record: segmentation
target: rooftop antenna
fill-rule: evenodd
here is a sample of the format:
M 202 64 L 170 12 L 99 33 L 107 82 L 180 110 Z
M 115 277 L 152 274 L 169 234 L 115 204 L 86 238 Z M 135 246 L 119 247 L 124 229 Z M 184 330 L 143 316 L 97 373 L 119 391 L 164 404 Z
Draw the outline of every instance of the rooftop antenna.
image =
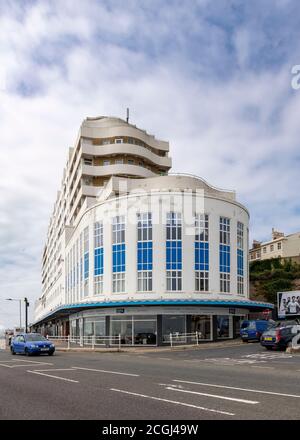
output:
M 127 113 L 126 122 L 129 123 L 129 108 L 127 108 Z

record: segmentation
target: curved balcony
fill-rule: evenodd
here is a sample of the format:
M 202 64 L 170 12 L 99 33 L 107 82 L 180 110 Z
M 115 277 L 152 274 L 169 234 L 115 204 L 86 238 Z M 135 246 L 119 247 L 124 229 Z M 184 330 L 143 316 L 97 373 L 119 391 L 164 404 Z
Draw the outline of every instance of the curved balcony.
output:
M 137 145 L 133 144 L 124 143 L 116 144 L 117 143 L 99 146 L 93 145 L 86 142 L 82 142 L 82 153 L 84 153 L 95 156 L 101 156 L 121 155 L 125 155 L 136 156 L 141 158 L 146 159 L 153 164 L 158 165 L 156 166 L 171 168 L 172 165 L 172 161 L 170 157 L 165 157 L 159 156 L 148 149 L 142 146 Z
M 146 178 L 151 177 L 157 176 L 157 174 L 148 169 L 141 166 L 125 164 L 117 164 L 101 166 L 96 166 L 86 165 L 82 164 L 82 173 L 91 176 L 102 176 L 121 175 L 119 176 L 125 175 L 129 175 Z
M 124 121 L 118 120 L 118 125 L 116 125 L 115 118 L 111 125 L 102 125 L 106 122 L 104 120 L 84 121 L 81 128 L 81 135 L 82 137 L 95 139 L 100 138 L 106 138 L 122 136 L 126 136 L 130 137 L 137 138 L 154 148 L 164 151 L 169 151 L 169 144 L 168 142 L 156 139 L 154 136 L 147 133 L 143 130 L 134 127 Z

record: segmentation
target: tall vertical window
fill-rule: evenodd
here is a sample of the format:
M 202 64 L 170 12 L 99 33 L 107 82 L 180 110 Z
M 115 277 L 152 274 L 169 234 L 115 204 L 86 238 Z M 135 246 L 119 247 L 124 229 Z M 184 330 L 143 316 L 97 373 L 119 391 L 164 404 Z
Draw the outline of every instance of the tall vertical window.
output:
M 220 217 L 219 229 L 220 237 L 219 251 L 220 275 L 220 292 L 230 292 L 230 219 L 225 217 Z
M 103 293 L 103 283 L 104 261 L 103 235 L 103 222 L 95 222 L 94 227 L 94 295 L 98 295 Z
M 238 294 L 244 295 L 244 227 L 243 223 L 239 222 L 237 222 L 237 286 Z
M 195 242 L 194 246 L 195 252 L 195 291 L 209 291 L 209 218 L 207 214 L 198 214 L 195 218 Z
M 166 271 L 167 291 L 178 291 L 182 290 L 182 224 L 181 213 L 171 212 L 167 213 L 166 234 L 167 239 L 166 242 Z
M 113 260 L 113 293 L 120 293 L 125 291 L 125 251 L 126 253 L 125 244 L 125 216 L 116 216 L 113 220 L 112 230 L 113 242 L 112 248 Z
M 152 230 L 152 213 L 138 213 L 137 216 L 137 231 L 138 235 L 137 248 L 137 271 L 138 277 L 137 281 L 138 287 L 138 291 L 144 292 L 147 291 L 152 291 L 152 281 L 153 253 Z
M 84 283 L 84 296 L 88 296 L 89 292 L 89 229 L 87 226 L 84 230 L 83 241 L 84 239 L 83 247 L 83 251 L 84 255 L 83 260 Z

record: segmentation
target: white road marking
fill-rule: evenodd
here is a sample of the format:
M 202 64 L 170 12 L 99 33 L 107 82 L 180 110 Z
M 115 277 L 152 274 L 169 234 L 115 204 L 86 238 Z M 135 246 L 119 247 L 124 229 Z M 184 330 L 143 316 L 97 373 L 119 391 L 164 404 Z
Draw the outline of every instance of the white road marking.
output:
M 274 395 L 286 397 L 300 398 L 300 395 L 296 395 L 284 393 L 279 393 L 261 390 L 245 389 L 246 388 L 233 387 L 221 385 L 194 382 L 190 381 L 180 380 L 172 380 L 175 382 L 191 384 L 203 386 L 220 388 L 237 390 L 242 391 L 257 393 L 272 395 Z
M 28 363 L 41 364 L 53 365 L 53 363 L 42 362 L 38 361 L 34 361 L 26 359 L 14 359 L 10 362 L 24 362 Z M 6 361 L 9 362 L 11 361 Z
M 265 366 L 263 366 L 251 365 L 251 368 L 267 369 L 275 369 L 275 367 Z
M 283 353 L 254 353 L 256 354 L 245 355 L 241 357 L 252 358 L 256 358 L 261 359 L 259 358 L 266 359 L 284 359 L 291 358 L 294 356 L 289 354 Z
M 33 362 L 36 365 L 53 365 L 52 363 L 42 362 L 28 361 L 24 360 L 20 360 L 16 359 L 17 360 L 6 361 L 2 361 L 0 364 L 0 366 L 8 368 L 27 367 L 31 367 Z M 17 364 L 17 362 L 24 362 L 26 363 Z M 11 364 L 13 365 L 8 365 Z
M 79 370 L 83 370 L 97 372 L 113 374 L 129 376 L 137 377 L 141 376 L 138 374 L 126 373 L 122 372 L 112 371 L 96 369 L 85 368 L 81 367 L 72 367 L 72 369 Z
M 74 380 L 57 376 L 53 375 L 51 375 L 41 372 L 37 371 L 33 371 L 27 370 L 27 372 L 31 373 L 48 377 L 53 378 L 70 382 L 75 383 L 79 383 L 79 381 Z
M 52 369 L 34 370 L 35 371 L 41 372 L 56 371 L 74 371 L 74 369 L 72 368 L 59 368 L 57 369 Z
M 164 360 L 173 360 L 170 358 L 162 357 L 158 357 L 157 359 Z
M 218 410 L 216 410 L 191 404 L 161 398 L 152 396 L 145 395 L 118 389 L 111 388 L 110 390 L 113 391 L 117 392 L 131 395 L 150 399 L 174 404 L 178 405 L 185 406 L 210 412 L 217 413 L 225 415 L 233 416 L 236 414 Z
M 167 387 L 166 389 L 174 391 L 192 394 L 198 395 L 215 398 L 226 400 L 233 401 L 241 403 L 250 404 L 256 404 L 260 403 L 258 401 L 254 401 L 236 398 L 233 398 L 225 396 L 216 395 L 205 393 L 198 392 L 187 390 L 180 389 L 172 387 Z

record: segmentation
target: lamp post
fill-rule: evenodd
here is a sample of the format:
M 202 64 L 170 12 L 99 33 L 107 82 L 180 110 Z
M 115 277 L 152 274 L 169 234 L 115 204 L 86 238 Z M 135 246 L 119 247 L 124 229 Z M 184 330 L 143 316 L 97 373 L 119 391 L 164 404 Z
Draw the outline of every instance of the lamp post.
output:
M 22 327 L 21 312 L 21 307 L 22 299 L 6 298 L 6 300 L 11 301 L 19 301 L 19 322 L 20 332 Z
M 28 311 L 29 303 L 26 297 L 24 298 L 25 306 L 25 333 L 27 333 L 28 329 Z

